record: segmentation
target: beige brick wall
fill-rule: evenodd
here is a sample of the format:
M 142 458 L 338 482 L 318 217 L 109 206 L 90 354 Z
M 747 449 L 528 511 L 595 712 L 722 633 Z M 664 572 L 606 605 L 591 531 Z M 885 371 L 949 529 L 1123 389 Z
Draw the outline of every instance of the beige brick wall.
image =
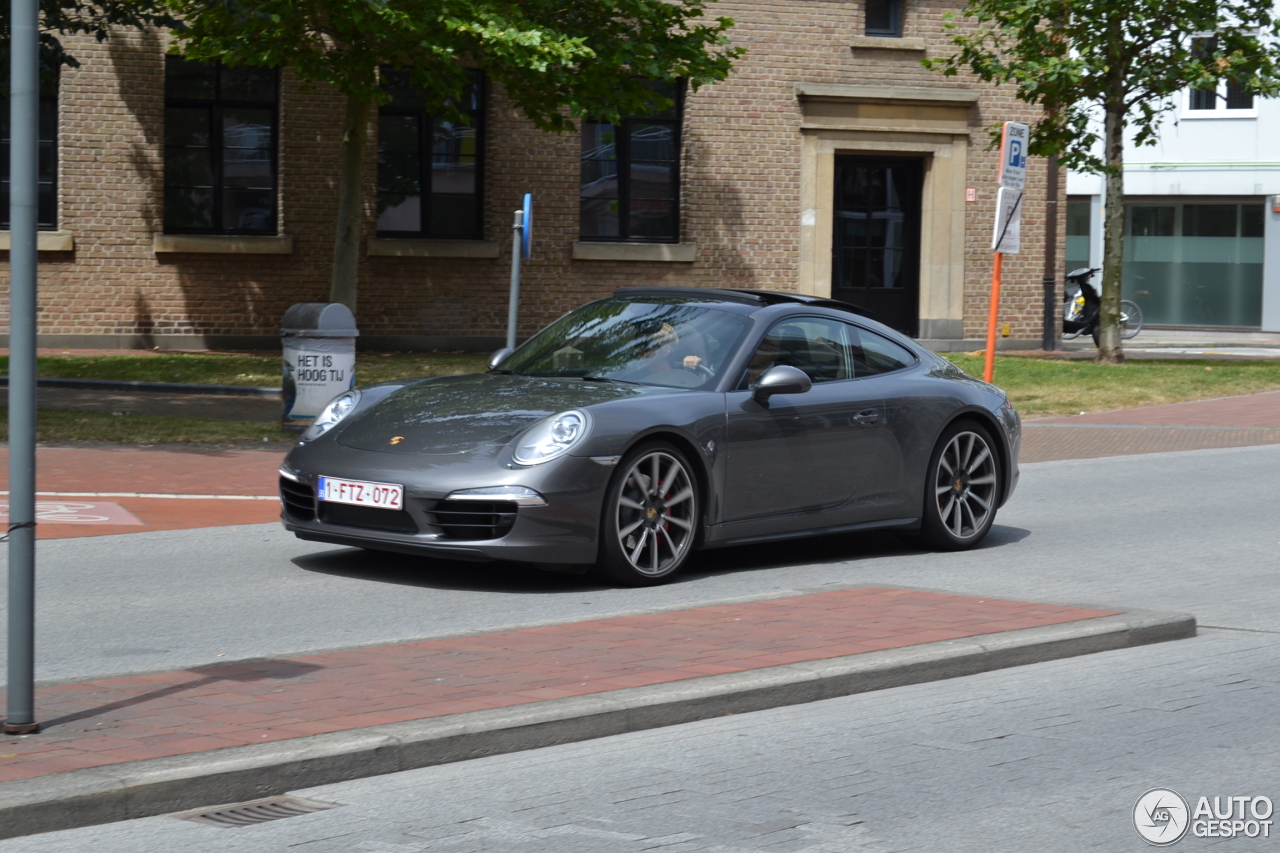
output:
M 499 91 L 491 91 L 487 115 L 485 236 L 501 243 L 498 259 L 364 258 L 360 271 L 360 326 L 365 335 L 498 336 L 504 334 L 512 214 L 525 191 L 535 197 L 535 256 L 525 267 L 520 333 L 530 333 L 573 306 L 622 286 L 644 283 L 795 290 L 799 265 L 801 109 L 793 91 L 796 82 L 974 88 L 973 80 L 943 77 L 919 67 L 919 52 L 850 50 L 851 39 L 862 34 L 862 3 L 839 0 L 723 0 L 712 11 L 738 20 L 732 38 L 750 51 L 728 82 L 690 94 L 685 110 L 681 239 L 697 244 L 694 264 L 572 261 L 571 245 L 577 237 L 578 136 L 542 134 L 517 115 Z M 119 33 L 106 44 L 70 39 L 83 67 L 64 72 L 60 97 L 59 228 L 74 234 L 75 252 L 40 254 L 40 332 L 67 335 L 274 335 L 284 310 L 294 302 L 327 300 L 342 100 L 324 86 L 305 90 L 291 74 L 282 75 L 279 232 L 294 237 L 292 255 L 155 255 L 152 235 L 162 230 L 163 35 Z M 966 338 L 984 335 L 991 260 L 989 249 L 996 166 L 985 125 L 1034 115 L 1008 92 L 986 89 L 971 126 L 967 185 L 979 187 L 979 203 L 967 206 L 964 322 Z M 1013 338 L 1039 338 L 1046 164 L 1032 159 L 1023 223 L 1023 253 L 1006 261 L 1002 321 L 1011 323 Z M 930 57 L 947 52 L 941 21 L 946 5 L 907 0 L 906 36 L 925 39 Z M 374 144 L 367 169 L 368 235 L 373 232 Z M 7 318 L 7 262 L 0 265 L 0 308 Z M 1059 216 L 1059 255 L 1065 239 L 1064 217 Z

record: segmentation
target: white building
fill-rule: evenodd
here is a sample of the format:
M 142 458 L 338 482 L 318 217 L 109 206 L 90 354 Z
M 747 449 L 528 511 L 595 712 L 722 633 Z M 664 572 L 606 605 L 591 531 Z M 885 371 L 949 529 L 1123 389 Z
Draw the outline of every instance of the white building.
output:
M 1217 92 L 1187 91 L 1163 121 L 1157 145 L 1138 148 L 1129 143 L 1125 151 L 1126 230 L 1124 296 L 1141 305 L 1147 325 L 1280 331 L 1280 100 L 1256 99 L 1222 81 Z M 1101 265 L 1103 176 L 1069 173 L 1068 182 L 1066 269 Z

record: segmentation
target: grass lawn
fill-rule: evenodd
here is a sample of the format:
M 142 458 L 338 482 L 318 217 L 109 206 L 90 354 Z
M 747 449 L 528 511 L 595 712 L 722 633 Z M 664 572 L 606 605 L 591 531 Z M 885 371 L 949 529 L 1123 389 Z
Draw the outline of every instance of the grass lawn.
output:
M 284 432 L 277 425 L 265 423 L 147 415 L 120 415 L 42 409 L 38 412 L 37 441 L 52 443 L 79 442 L 108 442 L 137 445 L 172 444 L 195 444 L 278 447 L 269 443 L 294 441 L 297 434 Z M 8 441 L 8 408 L 0 408 L 0 441 Z
M 1193 360 L 1131 360 L 1122 365 L 1103 365 L 1091 361 L 1067 360 L 999 355 L 996 360 L 993 380 L 1006 391 L 1022 416 L 1074 414 L 1236 395 L 1280 389 L 1280 359 L 1263 361 Z M 982 377 L 984 359 L 982 355 L 946 354 L 949 359 L 971 375 Z
M 995 382 L 1006 390 L 1023 416 L 1065 414 L 1167 403 L 1280 389 L 1280 361 L 1237 361 L 1143 360 L 1112 367 L 1091 362 L 1000 355 L 996 361 Z M 266 354 L 183 353 L 40 357 L 40 376 L 267 386 L 279 386 L 280 357 Z M 259 445 L 290 440 L 293 436 L 270 424 L 142 415 L 120 415 L 40 410 L 39 439 L 46 442 L 102 441 L 135 444 L 193 443 L 219 445 Z M 360 386 L 398 378 L 477 372 L 484 370 L 487 354 L 450 353 L 404 354 L 358 354 L 357 379 Z M 971 375 L 982 376 L 982 355 L 951 354 L 947 357 Z M 0 410 L 0 440 L 7 440 L 7 411 Z M 7 358 L 0 358 L 0 371 L 7 371 Z
M 38 359 L 39 375 L 45 378 L 106 379 L 157 382 L 171 382 L 279 387 L 281 383 L 281 359 L 279 355 L 223 353 L 159 353 L 92 356 L 43 356 Z M 360 386 L 407 377 L 444 375 L 484 371 L 488 354 L 458 353 L 394 354 L 357 354 L 356 380 Z M 8 356 L 0 357 L 0 373 L 8 373 Z

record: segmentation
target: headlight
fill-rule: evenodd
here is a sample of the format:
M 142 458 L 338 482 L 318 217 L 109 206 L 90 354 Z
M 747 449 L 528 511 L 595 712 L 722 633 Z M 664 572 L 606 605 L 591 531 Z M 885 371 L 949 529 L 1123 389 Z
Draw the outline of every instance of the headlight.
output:
M 590 418 L 585 412 L 573 410 L 558 414 L 535 425 L 518 440 L 513 459 L 519 464 L 528 465 L 540 464 L 564 455 L 584 438 L 590 429 Z
M 359 390 L 352 389 L 344 392 L 330 401 L 316 418 L 313 423 L 301 436 L 301 441 L 311 441 L 326 433 L 350 413 L 358 404 L 362 394 Z

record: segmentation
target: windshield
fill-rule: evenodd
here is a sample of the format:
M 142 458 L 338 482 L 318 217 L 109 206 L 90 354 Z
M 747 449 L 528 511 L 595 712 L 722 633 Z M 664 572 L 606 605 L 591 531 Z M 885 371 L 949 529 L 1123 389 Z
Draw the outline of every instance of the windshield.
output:
M 648 298 L 643 302 L 616 299 L 604 300 L 581 307 L 552 324 L 501 363 L 497 369 L 526 375 L 574 377 L 693 389 L 709 389 L 737 349 L 751 321 L 746 316 L 701 305 L 679 298 Z

